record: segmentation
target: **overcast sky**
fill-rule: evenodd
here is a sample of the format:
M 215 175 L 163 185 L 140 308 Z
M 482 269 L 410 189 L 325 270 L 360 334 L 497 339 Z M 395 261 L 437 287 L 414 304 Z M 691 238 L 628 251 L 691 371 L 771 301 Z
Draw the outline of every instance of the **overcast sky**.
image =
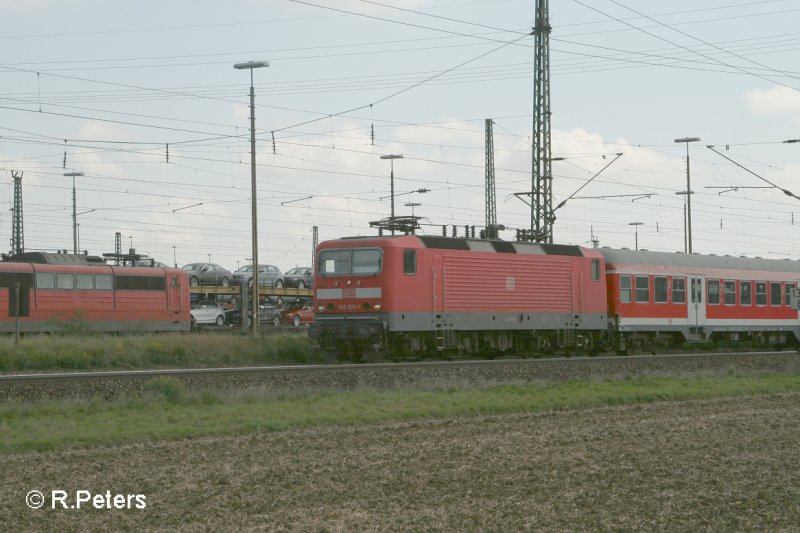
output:
M 318 226 L 320 240 L 375 233 L 367 223 L 389 215 L 390 163 L 379 155 L 404 154 L 394 165 L 397 214 L 412 214 L 408 202 L 421 203 L 414 213 L 428 218 L 424 233 L 441 234 L 441 224 L 484 225 L 485 119 L 493 119 L 498 221 L 510 228 L 529 227 L 530 209 L 512 194 L 531 190 L 531 156 L 534 0 L 256 0 L 200 1 L 0 0 L 0 203 L 0 234 L 10 243 L 13 170 L 23 172 L 25 249 L 72 249 L 72 179 L 63 173 L 84 172 L 76 181 L 80 247 L 94 254 L 113 252 L 115 231 L 124 235 L 123 243 L 169 264 L 211 260 L 233 270 L 250 256 L 249 72 L 233 69 L 234 62 L 266 60 L 271 66 L 253 71 L 256 101 L 259 260 L 286 269 L 311 263 L 312 226 Z M 800 195 L 800 143 L 783 143 L 800 136 L 800 4 L 795 0 L 729 1 L 715 0 L 562 0 L 550 2 L 553 156 L 566 158 L 553 163 L 554 206 L 570 196 L 620 153 L 624 154 L 556 212 L 555 242 L 588 245 L 593 231 L 602 246 L 634 248 L 634 222 L 638 222 L 639 248 L 672 252 L 684 250 L 684 200 L 687 147 L 672 140 L 689 136 L 703 138 L 690 146 L 694 252 L 800 259 L 800 202 L 779 189 Z M 708 144 L 743 166 L 744 170 L 709 149 Z

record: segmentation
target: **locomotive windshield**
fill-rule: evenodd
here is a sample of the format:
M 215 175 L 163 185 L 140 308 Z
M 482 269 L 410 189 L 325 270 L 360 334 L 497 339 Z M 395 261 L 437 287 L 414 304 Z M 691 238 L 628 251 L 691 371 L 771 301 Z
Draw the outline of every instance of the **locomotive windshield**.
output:
M 340 250 L 325 250 L 320 253 L 319 260 L 319 266 L 320 275 L 325 276 L 354 275 L 372 275 L 377 274 L 381 271 L 382 259 L 382 251 L 379 249 L 364 249 Z

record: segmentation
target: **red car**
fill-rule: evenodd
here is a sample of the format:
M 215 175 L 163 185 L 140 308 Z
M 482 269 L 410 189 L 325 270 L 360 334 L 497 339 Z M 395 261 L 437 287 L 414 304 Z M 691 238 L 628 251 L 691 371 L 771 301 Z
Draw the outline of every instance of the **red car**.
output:
M 301 325 L 309 325 L 314 322 L 314 313 L 312 305 L 310 303 L 306 303 L 300 308 L 289 309 L 281 313 L 284 322 L 298 327 Z

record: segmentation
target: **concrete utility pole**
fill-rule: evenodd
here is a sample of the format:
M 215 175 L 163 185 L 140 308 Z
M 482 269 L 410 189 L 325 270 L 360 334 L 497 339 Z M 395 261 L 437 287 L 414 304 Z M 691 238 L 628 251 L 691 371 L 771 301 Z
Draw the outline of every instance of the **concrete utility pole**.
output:
M 80 176 L 84 176 L 84 173 L 80 172 L 70 172 L 62 174 L 66 177 L 72 177 L 72 214 L 73 236 L 73 253 L 78 254 L 77 235 L 77 224 L 76 201 L 76 191 L 75 178 Z
M 689 146 L 690 142 L 700 142 L 702 138 L 696 137 L 675 138 L 673 142 L 686 144 L 686 171 L 687 185 L 685 193 L 686 195 L 687 210 L 686 219 L 686 238 L 688 245 L 688 253 L 693 254 L 692 239 L 691 208 L 691 196 L 693 193 L 690 184 L 690 169 Z

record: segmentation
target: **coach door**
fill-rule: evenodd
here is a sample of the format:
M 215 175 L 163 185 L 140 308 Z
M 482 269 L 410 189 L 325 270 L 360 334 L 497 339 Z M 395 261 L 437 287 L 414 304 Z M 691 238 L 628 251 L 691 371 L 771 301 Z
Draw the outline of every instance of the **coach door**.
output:
M 705 287 L 704 278 L 695 276 L 689 276 L 689 294 L 688 317 L 689 334 L 696 334 L 703 335 L 706 320 L 705 291 Z
M 182 304 L 180 283 L 176 274 L 168 274 L 168 289 L 170 296 L 170 304 L 172 316 L 172 320 L 175 324 L 180 321 L 181 307 Z

